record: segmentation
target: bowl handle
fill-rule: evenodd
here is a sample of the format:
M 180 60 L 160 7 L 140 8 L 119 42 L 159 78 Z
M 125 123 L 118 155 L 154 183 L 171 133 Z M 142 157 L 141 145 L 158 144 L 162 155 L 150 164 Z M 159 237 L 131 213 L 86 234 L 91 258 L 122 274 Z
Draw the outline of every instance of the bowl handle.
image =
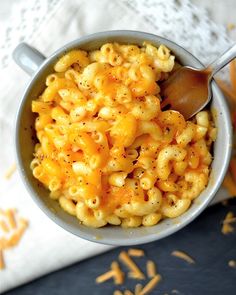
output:
M 17 65 L 21 67 L 24 71 L 30 75 L 33 75 L 44 61 L 47 58 L 39 52 L 39 51 L 25 43 L 20 43 L 14 50 L 12 54 L 12 56 Z

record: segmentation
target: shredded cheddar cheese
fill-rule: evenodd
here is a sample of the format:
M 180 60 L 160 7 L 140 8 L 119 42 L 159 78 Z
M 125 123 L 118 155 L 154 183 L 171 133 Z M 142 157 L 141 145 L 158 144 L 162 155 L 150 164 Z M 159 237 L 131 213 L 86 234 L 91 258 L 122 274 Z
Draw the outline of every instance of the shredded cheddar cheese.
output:
M 5 221 L 4 220 L 0 220 L 0 228 L 4 233 L 8 233 L 9 232 L 9 228 Z
M 228 212 L 223 222 L 223 225 L 221 231 L 224 235 L 226 235 L 233 232 L 234 230 L 233 226 L 228 221 L 233 219 L 234 217 L 234 216 L 233 212 Z
M 141 293 L 143 286 L 141 284 L 137 284 L 135 285 L 135 289 L 134 293 L 135 295 L 139 295 Z
M 179 258 L 182 259 L 191 264 L 195 264 L 195 261 L 187 254 L 181 251 L 176 250 L 172 252 L 171 255 Z
M 129 274 L 127 275 L 131 278 L 138 279 L 145 279 L 145 276 L 134 262 L 130 257 L 125 251 L 122 251 L 119 256 L 120 261 L 126 265 L 130 270 Z
M 155 263 L 151 260 L 148 260 L 146 265 L 147 275 L 149 278 L 153 278 L 156 274 L 156 267 Z
M 124 274 L 121 270 L 119 266 L 118 262 L 114 261 L 111 264 L 111 270 L 101 275 L 96 278 L 96 283 L 102 283 L 112 278 L 114 279 L 114 283 L 117 285 L 122 284 L 124 281 Z
M 234 228 L 230 225 L 228 224 L 224 224 L 222 228 L 222 232 L 225 236 L 226 235 L 230 233 L 234 232 Z
M 15 213 L 16 212 L 12 209 L 9 209 L 5 211 L 7 212 L 5 213 L 7 218 L 8 218 L 9 226 L 10 224 L 11 229 L 15 229 L 16 227 L 15 215 L 14 217 Z
M 115 290 L 112 295 L 144 295 L 150 293 L 161 280 L 161 275 L 156 273 L 156 266 L 154 262 L 150 260 L 148 260 L 146 265 L 146 269 L 147 275 L 150 279 L 143 288 L 143 286 L 140 283 L 136 284 L 134 290 L 125 289 L 124 291 L 119 290 Z M 139 257 L 144 256 L 144 251 L 140 249 L 135 249 L 131 248 L 127 251 L 121 251 L 118 257 L 121 262 L 127 267 L 129 272 L 127 273 L 128 277 L 136 279 L 141 280 L 145 279 L 145 276 L 136 263 L 130 258 L 129 253 L 134 254 L 134 256 Z M 100 284 L 110 279 L 113 279 L 115 285 L 119 285 L 124 283 L 125 273 L 121 269 L 117 261 L 113 261 L 111 264 L 111 269 L 103 274 L 96 278 L 96 283 Z
M 0 249 L 6 249 L 7 247 L 7 242 L 6 238 L 0 238 Z
M 5 175 L 4 175 L 6 179 L 10 179 L 16 170 L 16 164 L 14 164 L 16 163 L 12 164 L 11 168 L 10 166 L 9 168 L 6 172 Z
M 159 274 L 155 276 L 144 286 L 144 287 L 140 293 L 140 295 L 144 295 L 150 293 L 156 286 L 160 281 L 161 280 L 161 276 Z
M 234 218 L 228 218 L 228 219 L 223 221 L 223 224 L 228 224 L 235 223 L 236 221 L 236 217 L 232 217 Z
M 136 249 L 132 248 L 128 250 L 128 255 L 136 257 L 140 257 L 145 255 L 144 251 L 141 249 Z
M 121 270 L 118 263 L 119 262 L 113 261 L 111 265 L 111 269 L 113 270 L 114 274 L 114 280 L 115 284 L 122 284 L 124 281 L 124 274 Z
M 5 264 L 3 260 L 3 250 L 16 246 L 18 244 L 24 233 L 24 232 L 28 225 L 28 221 L 22 218 L 16 218 L 16 210 L 12 209 L 5 210 L 5 211 L 0 209 L 0 269 L 4 267 Z
M 109 271 L 103 274 L 96 278 L 96 283 L 102 283 L 114 277 L 114 271 L 112 270 Z

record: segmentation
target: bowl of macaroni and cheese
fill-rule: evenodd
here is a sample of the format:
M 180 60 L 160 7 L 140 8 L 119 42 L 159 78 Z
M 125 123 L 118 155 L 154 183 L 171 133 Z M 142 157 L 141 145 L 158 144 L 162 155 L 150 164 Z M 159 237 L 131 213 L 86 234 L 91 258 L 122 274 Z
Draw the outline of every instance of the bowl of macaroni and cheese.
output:
M 231 128 L 228 110 L 222 94 L 214 82 L 212 84 L 213 98 L 211 104 L 187 121 L 178 111 L 161 109 L 161 85 L 181 64 L 201 68 L 202 64 L 193 56 L 180 46 L 166 39 L 147 33 L 131 31 L 111 31 L 89 35 L 69 43 L 47 58 L 26 44 L 20 44 L 12 54 L 17 63 L 33 77 L 24 93 L 18 114 L 16 128 L 16 146 L 18 162 L 23 179 L 32 197 L 43 211 L 60 226 L 78 236 L 96 242 L 115 245 L 129 245 L 145 243 L 162 238 L 177 231 L 197 217 L 213 198 L 221 184 L 228 166 L 231 146 Z

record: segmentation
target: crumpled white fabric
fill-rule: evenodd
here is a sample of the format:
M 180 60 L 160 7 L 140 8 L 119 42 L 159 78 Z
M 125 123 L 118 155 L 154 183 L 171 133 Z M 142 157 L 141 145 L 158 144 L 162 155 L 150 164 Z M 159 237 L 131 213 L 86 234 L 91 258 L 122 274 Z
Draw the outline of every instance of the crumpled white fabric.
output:
M 14 161 L 14 121 L 22 94 L 29 80 L 28 76 L 11 61 L 11 52 L 18 43 L 24 40 L 35 47 L 47 56 L 66 43 L 81 36 L 99 31 L 119 29 L 129 29 L 149 32 L 167 37 L 184 46 L 206 63 L 228 48 L 231 42 L 227 37 L 223 27 L 218 26 L 210 21 L 205 11 L 195 7 L 187 0 L 180 1 L 174 0 L 165 1 L 157 0 L 137 0 L 123 1 L 115 0 L 111 1 L 107 0 L 55 0 L 51 1 L 47 0 L 27 0 L 19 7 L 15 1 L 10 27 L 0 30 L 2 44 L 0 48 L 0 61 L 2 70 L 0 72 L 0 176 L 2 176 L 7 169 Z M 17 247 L 3 251 L 7 268 L 0 272 L 0 293 L 52 271 L 88 257 L 110 249 L 111 247 L 92 243 L 78 238 L 63 230 L 47 218 L 35 205 L 21 182 L 19 175 L 16 172 L 10 180 L 6 180 L 0 177 L 0 208 L 6 208 L 13 207 L 18 209 L 20 215 L 29 220 L 30 225 Z M 222 191 L 218 196 L 227 197 L 226 191 Z M 214 44 L 210 43 L 214 38 L 218 39 Z

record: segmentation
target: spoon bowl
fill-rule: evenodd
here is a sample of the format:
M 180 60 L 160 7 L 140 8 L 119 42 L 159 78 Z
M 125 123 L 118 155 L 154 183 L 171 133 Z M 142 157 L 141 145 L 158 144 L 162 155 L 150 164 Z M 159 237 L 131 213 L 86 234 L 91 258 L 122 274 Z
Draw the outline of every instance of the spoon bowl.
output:
M 171 109 L 180 112 L 184 116 L 186 120 L 190 118 L 203 109 L 210 101 L 212 97 L 211 83 L 213 76 L 233 59 L 236 57 L 236 44 L 228 50 L 218 59 L 204 69 L 198 69 L 188 66 L 182 67 L 177 70 L 173 72 L 169 79 L 164 82 L 161 87 L 161 93 L 163 100 L 161 106 L 162 110 Z
M 210 84 L 210 73 L 205 70 L 201 71 L 187 66 L 179 69 L 172 74 L 169 79 L 164 82 L 161 86 L 161 95 L 163 99 L 161 106 L 162 110 L 170 109 L 175 110 L 179 112 L 184 116 L 186 120 L 192 117 L 206 106 L 211 99 L 212 95 Z

